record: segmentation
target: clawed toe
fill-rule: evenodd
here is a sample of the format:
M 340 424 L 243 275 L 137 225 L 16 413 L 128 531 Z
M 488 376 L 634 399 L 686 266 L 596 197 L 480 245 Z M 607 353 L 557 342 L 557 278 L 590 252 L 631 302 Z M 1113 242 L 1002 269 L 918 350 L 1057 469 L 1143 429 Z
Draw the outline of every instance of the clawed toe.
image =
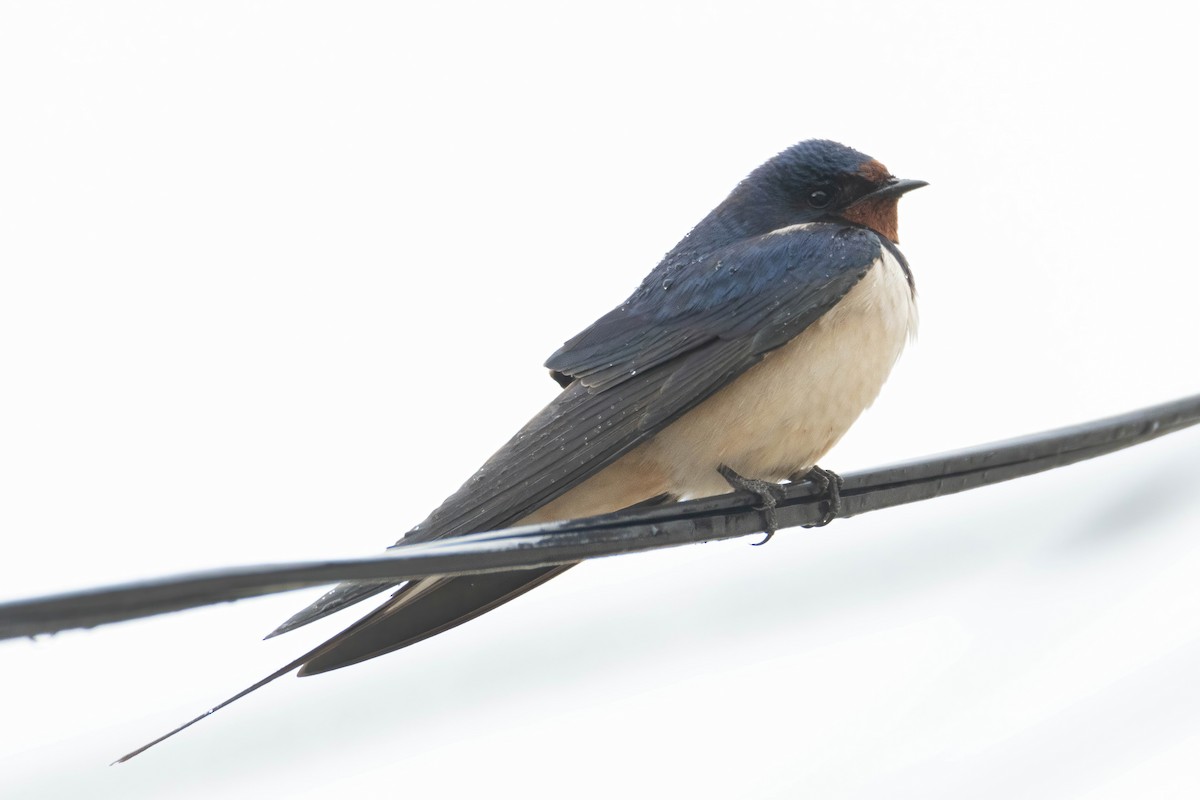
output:
M 814 466 L 807 473 L 791 476 L 792 482 L 809 481 L 818 485 L 820 492 L 825 494 L 826 506 L 826 511 L 822 518 L 817 522 L 802 526 L 806 528 L 822 527 L 828 524 L 840 514 L 842 507 L 841 489 L 843 485 L 843 479 L 835 472 Z
M 754 507 L 763 513 L 765 538 L 753 545 L 760 546 L 768 542 L 778 529 L 777 506 L 784 494 L 781 486 L 772 482 L 744 477 L 726 465 L 719 465 L 718 472 L 732 488 L 749 493 L 755 496 L 761 505 Z
M 763 513 L 765 538 L 754 545 L 766 544 L 778 529 L 777 506 L 784 496 L 784 489 L 781 485 L 768 481 L 744 477 L 726 465 L 721 465 L 716 469 L 733 489 L 753 495 L 760 502 L 755 508 Z M 823 527 L 839 516 L 842 509 L 841 491 L 844 480 L 835 472 L 815 466 L 805 473 L 793 475 L 790 479 L 793 483 L 808 481 L 818 485 L 819 493 L 824 495 L 825 512 L 819 521 L 801 526 L 807 528 Z

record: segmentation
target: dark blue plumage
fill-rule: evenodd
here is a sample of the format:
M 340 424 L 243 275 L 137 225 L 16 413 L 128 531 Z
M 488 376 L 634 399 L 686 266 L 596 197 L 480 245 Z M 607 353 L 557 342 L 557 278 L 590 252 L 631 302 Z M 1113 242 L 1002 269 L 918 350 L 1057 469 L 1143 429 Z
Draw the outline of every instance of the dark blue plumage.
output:
M 559 349 L 545 365 L 592 388 L 609 387 L 717 339 L 733 339 L 753 333 L 759 339 L 747 352 L 753 358 L 783 343 L 841 298 L 879 255 L 880 237 L 862 229 L 843 224 L 820 226 L 787 234 L 769 233 L 734 242 L 682 266 L 664 260 L 627 300 Z
M 857 173 L 863 165 L 878 163 L 869 157 L 853 149 L 829 140 L 808 140 L 788 148 L 754 170 L 733 189 L 729 196 L 695 226 L 665 257 L 655 271 L 672 271 L 722 247 L 790 225 L 816 221 L 829 217 L 831 206 L 814 208 L 807 200 L 814 189 L 843 182 L 852 183 L 846 190 L 867 189 L 871 182 Z

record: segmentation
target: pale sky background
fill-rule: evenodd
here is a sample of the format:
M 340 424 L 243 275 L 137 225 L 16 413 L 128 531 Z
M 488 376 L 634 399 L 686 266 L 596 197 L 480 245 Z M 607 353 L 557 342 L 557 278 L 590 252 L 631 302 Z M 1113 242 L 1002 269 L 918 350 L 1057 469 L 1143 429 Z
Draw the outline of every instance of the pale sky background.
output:
M 250 2 L 159 3 L 3 2 L 0 15 L 0 595 L 7 598 L 224 565 L 377 552 L 420 519 L 556 392 L 540 365 L 558 345 L 627 295 L 647 270 L 751 168 L 801 138 L 837 138 L 930 185 L 902 202 L 901 239 L 920 288 L 922 330 L 876 404 L 823 465 L 845 471 L 1109 415 L 1200 391 L 1200 157 L 1200 44 L 1194 3 L 445 4 Z M 0 796 L 18 798 L 507 797 L 1050 798 L 1197 797 L 1200 778 L 1200 431 L 1189 431 L 1118 455 L 1010 484 L 778 536 L 764 549 L 739 540 L 592 563 L 473 623 L 395 655 L 314 679 L 285 678 L 123 767 L 108 762 L 252 682 L 350 620 L 342 618 L 264 643 L 258 639 L 319 592 L 313 590 L 0 646 Z

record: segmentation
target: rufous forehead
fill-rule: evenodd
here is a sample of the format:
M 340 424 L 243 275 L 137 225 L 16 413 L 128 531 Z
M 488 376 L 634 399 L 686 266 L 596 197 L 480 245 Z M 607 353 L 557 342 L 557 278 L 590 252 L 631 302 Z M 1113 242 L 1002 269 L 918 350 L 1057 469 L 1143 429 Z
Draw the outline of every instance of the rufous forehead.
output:
M 889 170 L 881 163 L 874 159 L 870 159 L 862 164 L 857 171 L 860 176 L 872 183 L 879 183 L 884 181 L 891 177 Z

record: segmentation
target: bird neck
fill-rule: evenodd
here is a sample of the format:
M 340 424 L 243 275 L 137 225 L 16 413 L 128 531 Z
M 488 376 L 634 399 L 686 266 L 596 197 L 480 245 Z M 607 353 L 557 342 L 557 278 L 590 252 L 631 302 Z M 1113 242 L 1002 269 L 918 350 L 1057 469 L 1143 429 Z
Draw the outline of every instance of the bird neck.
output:
M 843 211 L 840 216 L 849 221 L 869 228 L 893 243 L 898 243 L 898 197 L 883 197 L 881 198 L 869 198 L 853 205 Z
M 702 258 L 726 246 L 751 237 L 763 235 L 783 227 L 812 220 L 788 211 L 788 204 L 759 187 L 742 184 L 733 193 L 695 226 L 668 254 L 665 261 L 676 263 Z

